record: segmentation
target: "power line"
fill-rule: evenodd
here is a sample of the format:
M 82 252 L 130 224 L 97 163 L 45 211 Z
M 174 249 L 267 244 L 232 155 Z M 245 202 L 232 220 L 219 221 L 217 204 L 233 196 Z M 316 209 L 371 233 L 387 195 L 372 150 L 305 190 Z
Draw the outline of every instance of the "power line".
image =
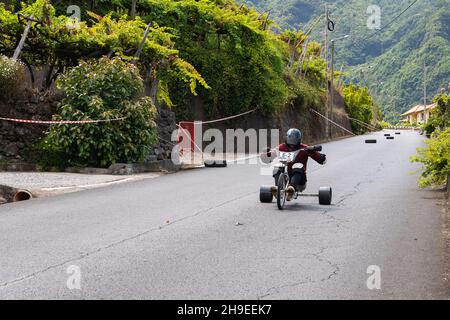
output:
M 368 40 L 374 36 L 378 34 L 394 23 L 394 22 L 408 10 L 416 3 L 419 1 L 417 0 L 413 0 L 410 4 L 395 17 L 391 20 L 388 23 L 378 30 L 375 31 L 371 34 L 366 37 L 356 41 L 354 44 L 360 49 L 362 49 L 362 47 L 361 43 L 364 41 Z

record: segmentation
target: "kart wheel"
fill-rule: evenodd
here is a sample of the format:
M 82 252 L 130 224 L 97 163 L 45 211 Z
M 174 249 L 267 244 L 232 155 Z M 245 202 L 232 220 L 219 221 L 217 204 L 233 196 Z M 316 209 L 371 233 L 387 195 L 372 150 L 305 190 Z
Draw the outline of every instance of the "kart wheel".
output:
M 394 134 L 398 135 L 401 135 L 401 132 L 397 132 Z
M 263 203 L 271 203 L 273 199 L 273 195 L 271 191 L 271 186 L 261 186 L 260 189 L 260 202 Z
M 394 140 L 394 137 L 390 136 L 385 138 L 388 140 Z
M 289 184 L 289 178 L 287 174 L 281 174 L 278 181 L 277 192 L 277 205 L 279 209 L 279 210 L 283 210 L 286 201 L 287 193 L 286 195 L 286 190 Z
M 332 200 L 332 188 L 330 187 L 320 187 L 319 190 L 319 204 L 322 205 L 330 205 Z
M 369 139 L 365 140 L 365 143 L 368 144 L 376 144 L 377 142 L 377 140 L 375 139 Z
M 391 136 L 391 134 L 384 134 L 385 137 L 387 137 Z

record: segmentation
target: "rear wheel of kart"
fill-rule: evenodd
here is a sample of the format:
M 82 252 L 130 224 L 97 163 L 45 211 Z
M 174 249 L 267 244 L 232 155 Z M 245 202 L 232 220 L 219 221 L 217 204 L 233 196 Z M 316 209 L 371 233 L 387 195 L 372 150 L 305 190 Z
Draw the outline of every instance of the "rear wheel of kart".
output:
M 391 136 L 391 134 L 384 134 L 385 137 L 387 137 Z
M 377 140 L 375 139 L 369 139 L 365 140 L 365 143 L 368 144 L 376 144 L 377 142 Z
M 388 136 L 390 137 L 386 137 L 388 141 L 389 140 L 394 140 L 394 137 Z
M 279 209 L 279 210 L 283 210 L 286 200 L 287 195 L 287 191 L 286 191 L 289 184 L 289 178 L 287 174 L 281 174 L 278 181 L 277 192 L 277 205 Z
M 319 188 L 319 204 L 322 205 L 330 205 L 332 200 L 332 188 L 330 187 L 323 187 Z
M 401 132 L 397 132 L 394 134 L 398 135 L 401 135 Z
M 273 199 L 273 195 L 271 190 L 271 186 L 261 186 L 260 189 L 260 202 L 263 203 L 271 203 Z

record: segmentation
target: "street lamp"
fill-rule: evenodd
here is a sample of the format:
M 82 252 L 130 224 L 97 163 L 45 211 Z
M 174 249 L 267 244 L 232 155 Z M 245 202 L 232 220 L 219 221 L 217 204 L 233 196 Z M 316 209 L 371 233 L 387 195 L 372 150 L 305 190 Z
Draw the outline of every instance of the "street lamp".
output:
M 331 40 L 331 71 L 330 88 L 329 93 L 330 91 L 330 119 L 333 120 L 333 116 L 334 96 L 334 52 L 335 48 L 334 44 L 336 40 L 337 41 L 348 38 L 349 36 L 350 35 L 346 35 L 341 37 L 334 39 Z M 332 137 L 332 133 L 331 128 L 329 123 L 328 122 L 329 129 L 328 131 L 330 140 Z

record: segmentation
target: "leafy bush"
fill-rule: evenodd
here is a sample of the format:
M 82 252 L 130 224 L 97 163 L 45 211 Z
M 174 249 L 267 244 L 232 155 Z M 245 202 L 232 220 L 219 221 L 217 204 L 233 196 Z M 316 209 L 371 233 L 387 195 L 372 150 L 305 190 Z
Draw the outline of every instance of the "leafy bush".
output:
M 105 55 L 112 57 L 117 56 L 125 60 L 134 60 L 138 48 L 141 44 L 147 24 L 139 17 L 131 21 L 125 14 L 112 13 L 101 16 L 91 12 L 85 13 L 88 19 L 81 21 L 75 28 L 72 20 L 65 14 L 56 17 L 56 11 L 49 0 L 21 2 L 18 14 L 28 16 L 32 14 L 39 22 L 33 23 L 21 54 L 21 59 L 36 67 L 49 66 L 46 70 L 45 79 L 45 86 L 49 88 L 57 75 L 67 68 L 75 66 L 81 59 L 99 58 Z M 169 102 L 167 93 L 156 90 L 167 88 L 167 82 L 173 79 L 181 79 L 195 96 L 197 86 L 209 88 L 203 78 L 191 64 L 179 57 L 179 52 L 175 47 L 173 29 L 160 27 L 155 23 L 151 23 L 147 37 L 143 45 L 138 65 L 147 82 L 154 86 L 155 97 L 160 102 Z M 6 9 L 4 4 L 0 2 L 0 54 L 13 52 L 24 30 L 26 24 L 22 19 L 18 19 L 16 14 Z M 106 7 L 108 1 L 103 1 Z
M 436 104 L 436 108 L 432 110 L 431 115 L 430 121 L 435 128 L 440 128 L 441 130 L 445 128 L 450 126 L 450 94 L 440 94 L 433 99 Z
M 23 86 L 25 79 L 25 67 L 21 62 L 5 56 L 0 55 L 0 99 L 18 94 Z
M 419 187 L 424 188 L 433 185 L 439 186 L 445 184 L 447 178 L 450 173 L 450 128 L 447 128 L 446 130 L 436 134 L 429 140 L 426 141 L 427 147 L 418 149 L 418 155 L 411 157 L 411 162 L 417 162 L 425 164 L 419 181 Z
M 138 94 L 144 90 L 138 68 L 117 58 L 109 59 L 104 57 L 99 60 L 85 61 L 61 76 L 57 82 L 57 87 L 66 93 L 66 97 L 59 106 L 53 120 L 103 120 L 125 118 L 121 121 L 74 125 L 65 124 L 51 127 L 41 144 L 46 159 L 54 160 L 54 163 L 45 163 L 49 165 L 61 165 L 94 166 L 106 167 L 116 162 L 125 163 L 142 161 L 156 141 L 156 126 L 154 121 L 157 111 L 149 97 L 137 98 Z
M 430 121 L 421 125 L 420 127 L 427 137 L 429 137 L 433 134 L 436 129 L 435 125 L 433 124 L 433 120 L 432 122 L 430 117 Z
M 388 128 L 392 126 L 390 123 L 383 120 L 379 121 L 378 120 L 378 124 L 377 126 L 382 129 L 384 129 Z
M 265 18 L 254 10 L 238 4 L 233 1 L 214 1 L 206 0 L 200 1 L 186 0 L 174 1 L 146 0 L 141 2 L 141 10 L 147 14 L 146 21 L 156 21 L 161 26 L 169 27 L 176 31 L 177 36 L 176 47 L 180 52 L 181 56 L 190 61 L 205 79 L 211 90 L 199 90 L 205 110 L 205 114 L 210 117 L 234 114 L 257 107 L 266 112 L 272 112 L 283 107 L 288 102 L 288 87 L 283 78 L 285 64 L 283 43 L 276 38 L 274 34 L 262 27 Z M 184 102 L 193 98 L 189 91 L 186 96 L 175 89 L 176 83 L 171 83 L 172 91 L 175 104 L 174 109 L 177 113 L 185 111 Z
M 351 84 L 344 87 L 343 92 L 345 104 L 346 109 L 350 117 L 356 119 L 365 123 L 370 124 L 372 120 L 373 116 L 374 103 L 372 98 L 369 94 L 367 88 L 362 88 L 357 85 Z M 368 129 L 358 123 L 359 122 L 352 121 L 352 131 L 358 134 L 361 134 L 367 131 Z

